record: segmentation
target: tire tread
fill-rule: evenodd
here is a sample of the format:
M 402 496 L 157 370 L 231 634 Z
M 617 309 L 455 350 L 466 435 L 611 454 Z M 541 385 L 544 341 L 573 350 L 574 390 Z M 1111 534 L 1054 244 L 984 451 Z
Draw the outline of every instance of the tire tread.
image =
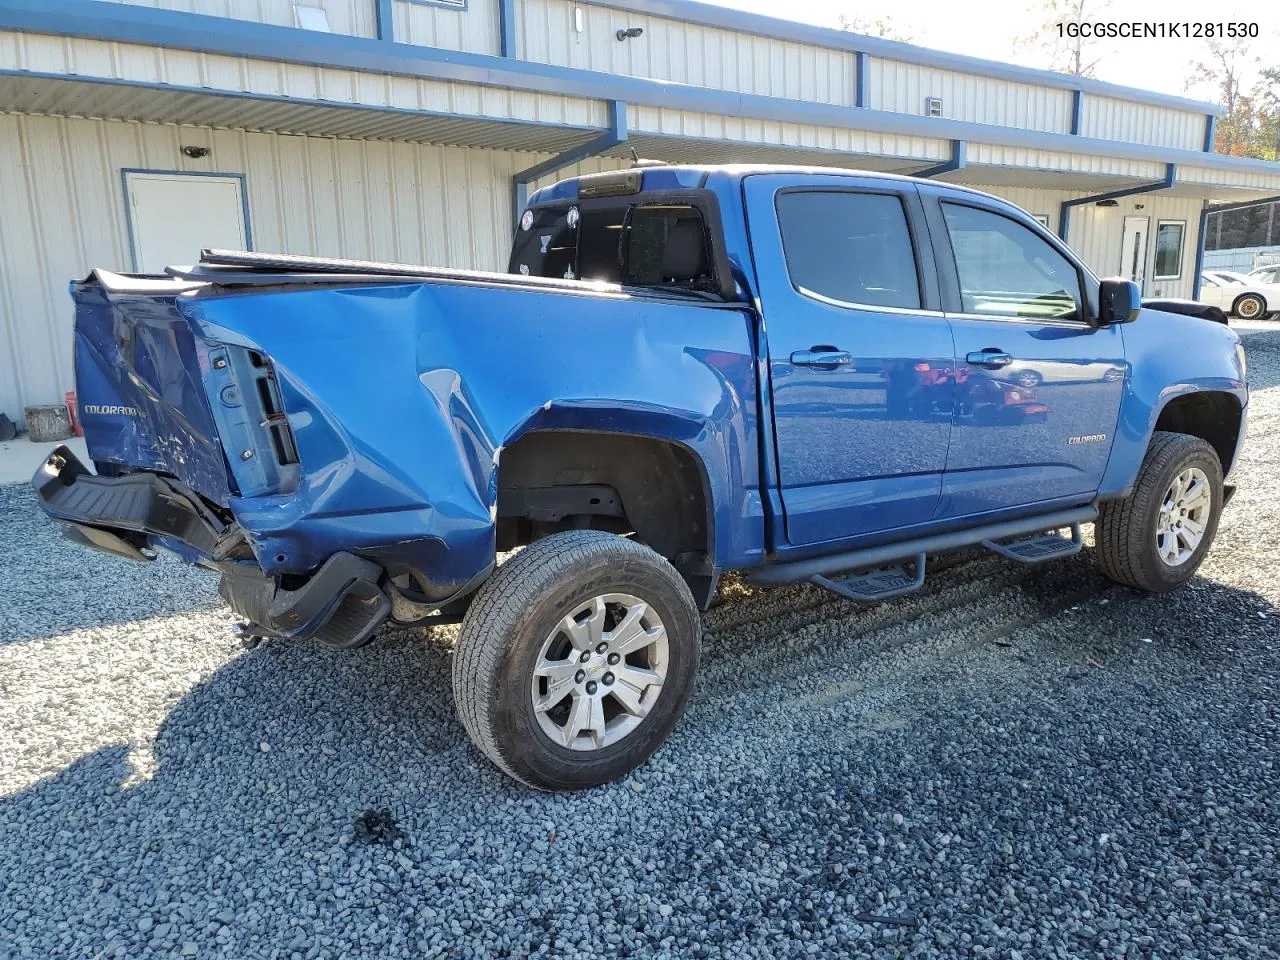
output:
M 1134 489 L 1128 498 L 1102 503 L 1095 526 L 1096 554 L 1099 566 L 1104 575 L 1121 584 L 1145 590 L 1155 590 L 1156 586 L 1143 570 L 1142 555 L 1147 535 L 1146 520 L 1151 510 L 1159 504 L 1152 504 L 1166 492 L 1157 480 L 1170 464 L 1193 455 L 1208 452 L 1216 462 L 1217 456 L 1210 445 L 1198 437 L 1180 433 L 1157 431 L 1153 435 L 1144 457 Z M 1220 501 L 1213 507 L 1220 510 Z
M 520 774 L 496 734 L 493 713 L 497 673 L 507 646 L 509 632 L 524 611 L 571 570 L 604 558 L 614 563 L 641 562 L 660 567 L 681 586 L 690 610 L 697 616 L 696 605 L 678 572 L 665 558 L 643 545 L 611 533 L 583 530 L 560 533 L 531 543 L 506 562 L 483 584 L 463 619 L 455 651 L 452 674 L 453 692 L 457 711 L 473 743 L 504 773 L 531 788 L 546 789 Z

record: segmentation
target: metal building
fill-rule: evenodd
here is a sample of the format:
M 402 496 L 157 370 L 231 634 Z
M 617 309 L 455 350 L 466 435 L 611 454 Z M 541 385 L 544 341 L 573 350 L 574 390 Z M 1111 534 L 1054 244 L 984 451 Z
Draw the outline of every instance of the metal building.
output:
M 1210 153 L 1217 109 L 1209 104 L 675 0 L 0 0 L 0 409 L 17 418 L 24 404 L 57 402 L 73 384 L 66 282 L 97 266 L 128 271 L 191 261 L 200 245 L 502 269 L 517 205 L 530 187 L 573 172 L 625 166 L 630 153 L 674 161 L 783 161 L 921 174 L 986 189 L 1015 201 L 1067 238 L 1099 275 L 1129 274 L 1151 295 L 1192 295 L 1207 205 L 1280 195 L 1280 165 Z

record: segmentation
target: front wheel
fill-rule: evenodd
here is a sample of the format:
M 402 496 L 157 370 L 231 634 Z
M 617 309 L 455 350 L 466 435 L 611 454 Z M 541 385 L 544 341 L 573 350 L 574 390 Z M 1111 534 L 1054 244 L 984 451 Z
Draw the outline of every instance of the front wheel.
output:
M 685 581 L 663 557 L 638 543 L 599 531 L 570 531 L 536 541 L 499 568 L 478 592 L 462 623 L 453 666 L 453 691 L 458 712 L 473 742 L 501 770 L 527 785 L 546 790 L 575 790 L 620 778 L 644 762 L 662 744 L 682 714 L 693 687 L 700 650 L 701 627 L 697 608 Z
M 1223 502 L 1222 468 L 1215 449 L 1201 438 L 1183 434 L 1156 432 L 1148 449 L 1134 489 L 1127 499 L 1102 504 L 1095 529 L 1098 562 L 1104 574 L 1119 583 L 1154 592 L 1170 592 L 1191 578 L 1205 557 L 1215 537 Z
M 1266 313 L 1266 301 L 1258 294 L 1247 294 L 1238 298 L 1233 305 L 1233 313 L 1239 318 L 1245 320 L 1258 320 Z

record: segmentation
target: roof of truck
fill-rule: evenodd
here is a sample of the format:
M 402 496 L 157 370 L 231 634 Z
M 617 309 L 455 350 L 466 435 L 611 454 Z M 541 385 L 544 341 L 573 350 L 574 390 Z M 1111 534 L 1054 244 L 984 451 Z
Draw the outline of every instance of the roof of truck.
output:
M 968 187 L 912 176 L 879 171 L 814 165 L 747 163 L 741 164 L 668 164 L 652 161 L 642 161 L 639 166 L 566 178 L 539 190 L 530 197 L 529 203 L 577 199 L 579 184 L 611 180 L 639 172 L 643 177 L 640 192 L 695 189 L 704 185 L 709 175 L 720 174 L 732 179 L 740 180 L 750 176 L 774 174 L 807 175 L 829 177 L 853 177 L 890 181 L 927 182 L 960 192 L 983 196 L 992 196 Z

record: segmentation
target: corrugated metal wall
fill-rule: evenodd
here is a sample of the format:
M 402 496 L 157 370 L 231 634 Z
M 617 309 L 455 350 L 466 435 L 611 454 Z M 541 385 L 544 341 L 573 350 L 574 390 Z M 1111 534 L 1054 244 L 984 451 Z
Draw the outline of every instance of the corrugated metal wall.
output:
M 55 402 L 72 386 L 71 309 L 65 285 L 94 267 L 132 270 L 120 173 L 122 167 L 246 173 L 252 232 L 256 249 L 503 270 L 510 241 L 510 177 L 543 157 L 537 154 L 387 142 L 332 139 L 166 125 L 0 114 L 0 210 L 4 211 L 0 240 L 0 409 L 16 419 L 26 403 Z M 209 146 L 210 156 L 198 161 L 182 156 L 181 145 Z
M 856 101 L 856 71 L 852 53 L 605 8 L 574 4 L 565 0 L 520 0 L 518 36 L 520 56 L 529 60 L 755 94 L 852 106 Z M 643 36 L 618 42 L 615 31 L 634 26 L 644 30 Z M 581 16 L 582 30 L 578 31 L 576 17 Z
M 498 0 L 470 0 L 462 4 L 425 3 L 394 0 L 394 34 L 397 42 L 492 55 L 500 55 L 500 36 Z M 372 7 L 372 0 L 363 1 Z
M 721 116 L 674 109 L 664 109 L 645 106 L 633 106 L 628 110 L 629 129 L 639 133 L 651 133 L 669 136 L 705 138 L 753 144 L 765 144 L 919 160 L 924 164 L 931 160 L 947 159 L 950 151 L 950 141 L 876 133 L 852 129 Z
M 335 33 L 372 37 L 377 34 L 372 0 L 114 0 L 145 6 L 288 26 L 298 26 L 294 12 L 295 2 L 308 6 L 322 7 L 326 12 L 331 31 Z
M 1094 138 L 1148 144 L 1190 150 L 1203 149 L 1206 115 L 1091 95 L 1085 97 L 1082 112 L 1081 135 Z
M 940 97 L 943 102 L 943 117 L 964 121 L 1002 125 L 1048 132 L 1069 133 L 1072 110 L 1072 93 L 1066 90 L 1001 80 L 882 59 L 868 58 L 868 106 L 875 109 L 924 116 L 926 97 Z

